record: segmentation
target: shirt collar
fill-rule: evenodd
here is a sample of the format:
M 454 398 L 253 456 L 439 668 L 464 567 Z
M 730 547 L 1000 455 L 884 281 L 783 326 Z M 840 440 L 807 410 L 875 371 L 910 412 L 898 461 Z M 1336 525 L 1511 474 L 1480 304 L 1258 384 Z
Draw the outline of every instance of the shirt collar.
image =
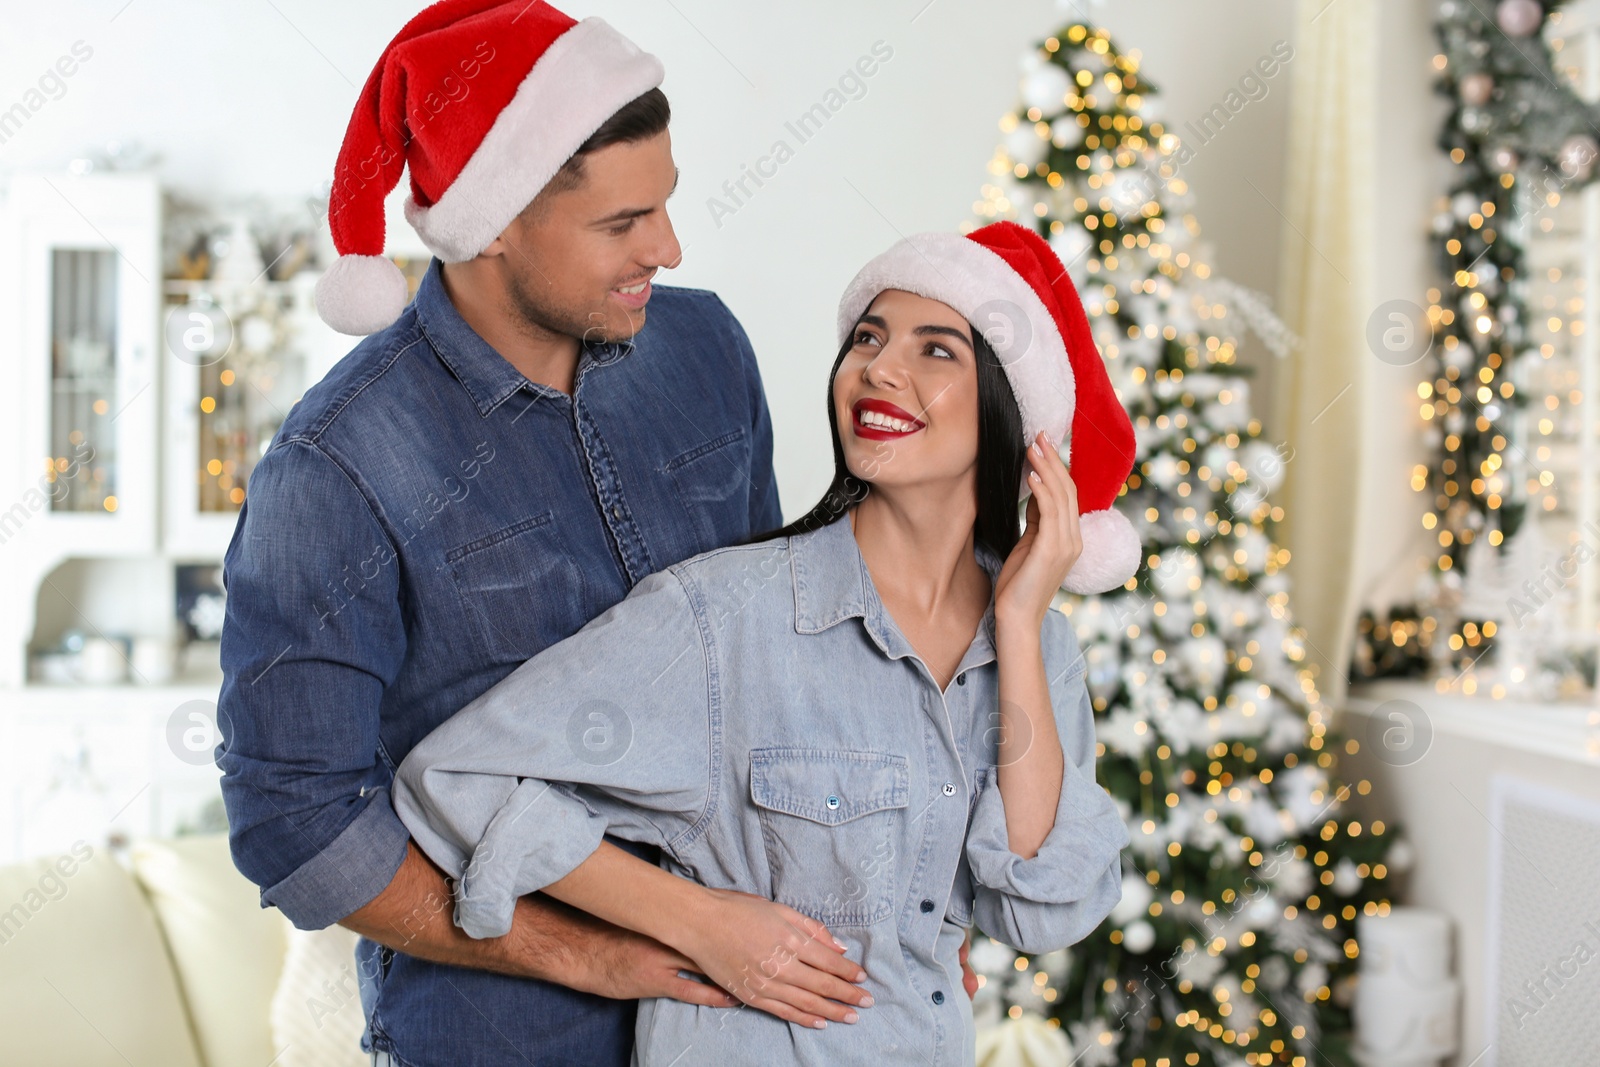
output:
M 823 527 L 790 537 L 789 545 L 795 596 L 795 628 L 798 633 L 816 634 L 851 617 L 861 617 L 871 638 L 887 656 L 894 658 L 915 653 L 891 619 L 877 594 L 847 514 Z M 994 591 L 973 644 L 960 669 L 976 666 L 995 651 Z M 975 556 L 994 584 L 1004 562 L 980 542 L 975 542 Z
M 452 303 L 443 284 L 440 259 L 433 257 L 419 285 L 414 300 L 415 311 L 420 327 L 430 346 L 468 393 L 482 416 L 486 417 L 513 394 L 526 387 L 538 398 L 565 395 L 552 387 L 529 380 L 477 333 L 462 317 Z M 606 364 L 621 358 L 632 349 L 633 343 L 586 342 L 581 346 L 578 368 L 580 372 L 587 363 Z

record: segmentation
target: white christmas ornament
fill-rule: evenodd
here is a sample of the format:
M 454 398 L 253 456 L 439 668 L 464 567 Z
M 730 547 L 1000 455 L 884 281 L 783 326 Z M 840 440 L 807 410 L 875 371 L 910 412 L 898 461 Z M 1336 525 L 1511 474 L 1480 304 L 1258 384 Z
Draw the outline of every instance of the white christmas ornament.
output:
M 975 939 L 969 950 L 968 962 L 975 972 L 985 974 L 1000 974 L 1013 968 L 1014 962 L 1018 954 L 1011 948 L 989 938 Z
M 1197 586 L 1196 580 L 1203 574 L 1203 566 L 1196 552 L 1184 547 L 1173 547 L 1162 552 L 1160 564 L 1150 573 L 1152 583 L 1163 599 L 1170 600 L 1190 597 Z
M 1283 484 L 1286 466 L 1285 453 L 1278 448 L 1259 439 L 1253 439 L 1240 448 L 1240 462 L 1247 470 L 1249 479 L 1270 494 Z
M 1179 646 L 1176 657 L 1179 661 L 1187 678 L 1202 695 L 1213 695 L 1223 678 L 1226 668 L 1226 649 L 1220 639 L 1210 635 L 1195 638 Z
M 1088 233 L 1078 225 L 1064 227 L 1062 232 L 1051 236 L 1048 243 L 1071 275 L 1075 282 L 1081 286 L 1087 275 L 1087 262 L 1093 243 Z
M 1277 794 L 1282 806 L 1295 819 L 1296 829 L 1305 829 L 1327 812 L 1331 806 L 1328 794 L 1329 783 L 1326 773 L 1318 767 L 1302 764 L 1284 771 L 1276 777 Z
M 1096 731 L 1098 740 L 1110 750 L 1135 758 L 1141 756 L 1151 743 L 1152 733 L 1142 718 L 1128 708 L 1119 708 L 1099 721 Z
M 1362 884 L 1362 879 L 1355 864 L 1349 857 L 1339 860 L 1334 869 L 1334 879 L 1331 887 L 1336 894 L 1343 896 L 1349 896 L 1357 892 Z
M 1243 914 L 1250 926 L 1256 930 L 1268 927 L 1275 923 L 1281 913 L 1281 905 L 1269 892 L 1259 896 L 1250 903 Z
M 1190 982 L 1197 987 L 1207 987 L 1225 965 L 1222 958 L 1197 949 L 1184 954 L 1176 966 L 1176 971 L 1179 978 Z
M 1027 73 L 1021 81 L 1021 93 L 1024 101 L 1029 108 L 1036 108 L 1045 116 L 1054 116 L 1061 112 L 1065 105 L 1065 98 L 1071 87 L 1071 79 L 1064 70 L 1054 64 L 1046 63 Z
M 1269 539 L 1260 529 L 1252 526 L 1246 528 L 1236 537 L 1233 556 L 1235 561 L 1252 573 L 1257 573 L 1265 569 L 1271 546 Z
M 1048 153 L 1049 142 L 1038 135 L 1036 126 L 1030 124 L 1019 124 L 1005 139 L 1006 154 L 1016 163 L 1031 169 L 1037 164 L 1045 159 Z
M 1177 458 L 1169 452 L 1163 452 L 1154 456 L 1146 465 L 1149 480 L 1163 490 L 1172 491 L 1182 477 Z
M 1074 148 L 1081 144 L 1085 136 L 1085 129 L 1078 122 L 1075 116 L 1069 114 L 1059 117 L 1052 121 L 1050 128 L 1051 140 L 1058 148 L 1067 149 Z
M 1136 873 L 1130 872 L 1124 874 L 1122 882 L 1122 896 L 1110 913 L 1111 921 L 1119 926 L 1123 926 L 1144 915 L 1153 899 L 1153 891 L 1145 878 Z
M 1164 610 L 1156 619 L 1156 625 L 1161 634 L 1169 640 L 1186 639 L 1197 616 L 1192 603 L 1183 599 L 1165 601 Z
M 1296 977 L 1295 983 L 1302 996 L 1311 993 L 1327 983 L 1328 977 L 1328 970 L 1321 962 L 1312 962 L 1303 968 Z
M 1151 924 L 1142 920 L 1131 923 L 1124 930 L 1123 942 L 1128 951 L 1138 954 L 1148 951 L 1155 944 L 1155 932 Z

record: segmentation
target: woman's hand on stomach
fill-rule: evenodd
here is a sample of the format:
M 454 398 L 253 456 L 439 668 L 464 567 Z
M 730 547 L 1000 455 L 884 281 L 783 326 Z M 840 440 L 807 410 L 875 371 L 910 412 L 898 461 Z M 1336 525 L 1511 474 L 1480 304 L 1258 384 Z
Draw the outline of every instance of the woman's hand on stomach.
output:
M 866 980 L 864 969 L 844 956 L 844 947 L 822 923 L 786 906 L 759 896 L 738 891 L 705 888 L 703 902 L 680 928 L 675 947 L 694 960 L 707 977 L 743 1002 L 792 1023 L 821 1028 L 828 1021 L 856 1022 L 856 1007 L 870 1007 L 872 997 L 856 983 Z

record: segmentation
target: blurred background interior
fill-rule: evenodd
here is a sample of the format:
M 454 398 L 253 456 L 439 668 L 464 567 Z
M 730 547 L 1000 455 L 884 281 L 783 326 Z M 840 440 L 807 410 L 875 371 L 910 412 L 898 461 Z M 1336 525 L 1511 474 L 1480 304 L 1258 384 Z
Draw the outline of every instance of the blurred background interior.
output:
M 1081 947 L 1049 959 L 976 944 L 986 1064 L 1579 1064 L 1600 1048 L 1600 708 L 1594 686 L 1600 607 L 1600 183 L 1593 181 L 1600 126 L 1600 0 L 1076 0 L 753 3 L 571 0 L 564 11 L 604 17 L 665 62 L 680 185 L 671 206 L 685 261 L 665 282 L 717 290 L 754 340 L 775 425 L 777 471 L 786 519 L 814 503 L 832 472 L 822 400 L 838 295 L 860 265 L 904 234 L 1012 218 L 1040 227 L 1072 270 L 1141 439 L 1124 509 L 1143 524 L 1150 564 L 1122 595 L 1064 603 L 1089 651 L 1105 778 L 1134 829 L 1123 907 Z M 223 559 L 257 459 L 296 400 L 351 348 L 316 318 L 311 289 L 334 255 L 323 215 L 332 166 L 360 82 L 419 1 L 66 0 L 9 12 L 0 51 L 0 801 L 0 1063 L 241 1065 L 364 1062 L 347 937 L 293 932 L 231 867 L 214 764 Z M 399 211 L 404 186 L 391 198 L 388 248 L 415 286 L 429 257 Z

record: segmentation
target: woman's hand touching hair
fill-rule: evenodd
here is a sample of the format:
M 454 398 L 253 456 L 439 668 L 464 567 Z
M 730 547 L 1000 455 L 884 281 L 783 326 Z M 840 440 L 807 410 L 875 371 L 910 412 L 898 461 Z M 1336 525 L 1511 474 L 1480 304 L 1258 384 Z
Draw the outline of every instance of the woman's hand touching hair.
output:
M 1030 495 L 1027 505 L 1025 531 L 1009 554 L 995 585 L 995 617 L 1031 624 L 1034 633 L 1043 622 L 1054 596 L 1083 550 L 1076 489 L 1063 460 L 1041 431 L 1028 451 Z

